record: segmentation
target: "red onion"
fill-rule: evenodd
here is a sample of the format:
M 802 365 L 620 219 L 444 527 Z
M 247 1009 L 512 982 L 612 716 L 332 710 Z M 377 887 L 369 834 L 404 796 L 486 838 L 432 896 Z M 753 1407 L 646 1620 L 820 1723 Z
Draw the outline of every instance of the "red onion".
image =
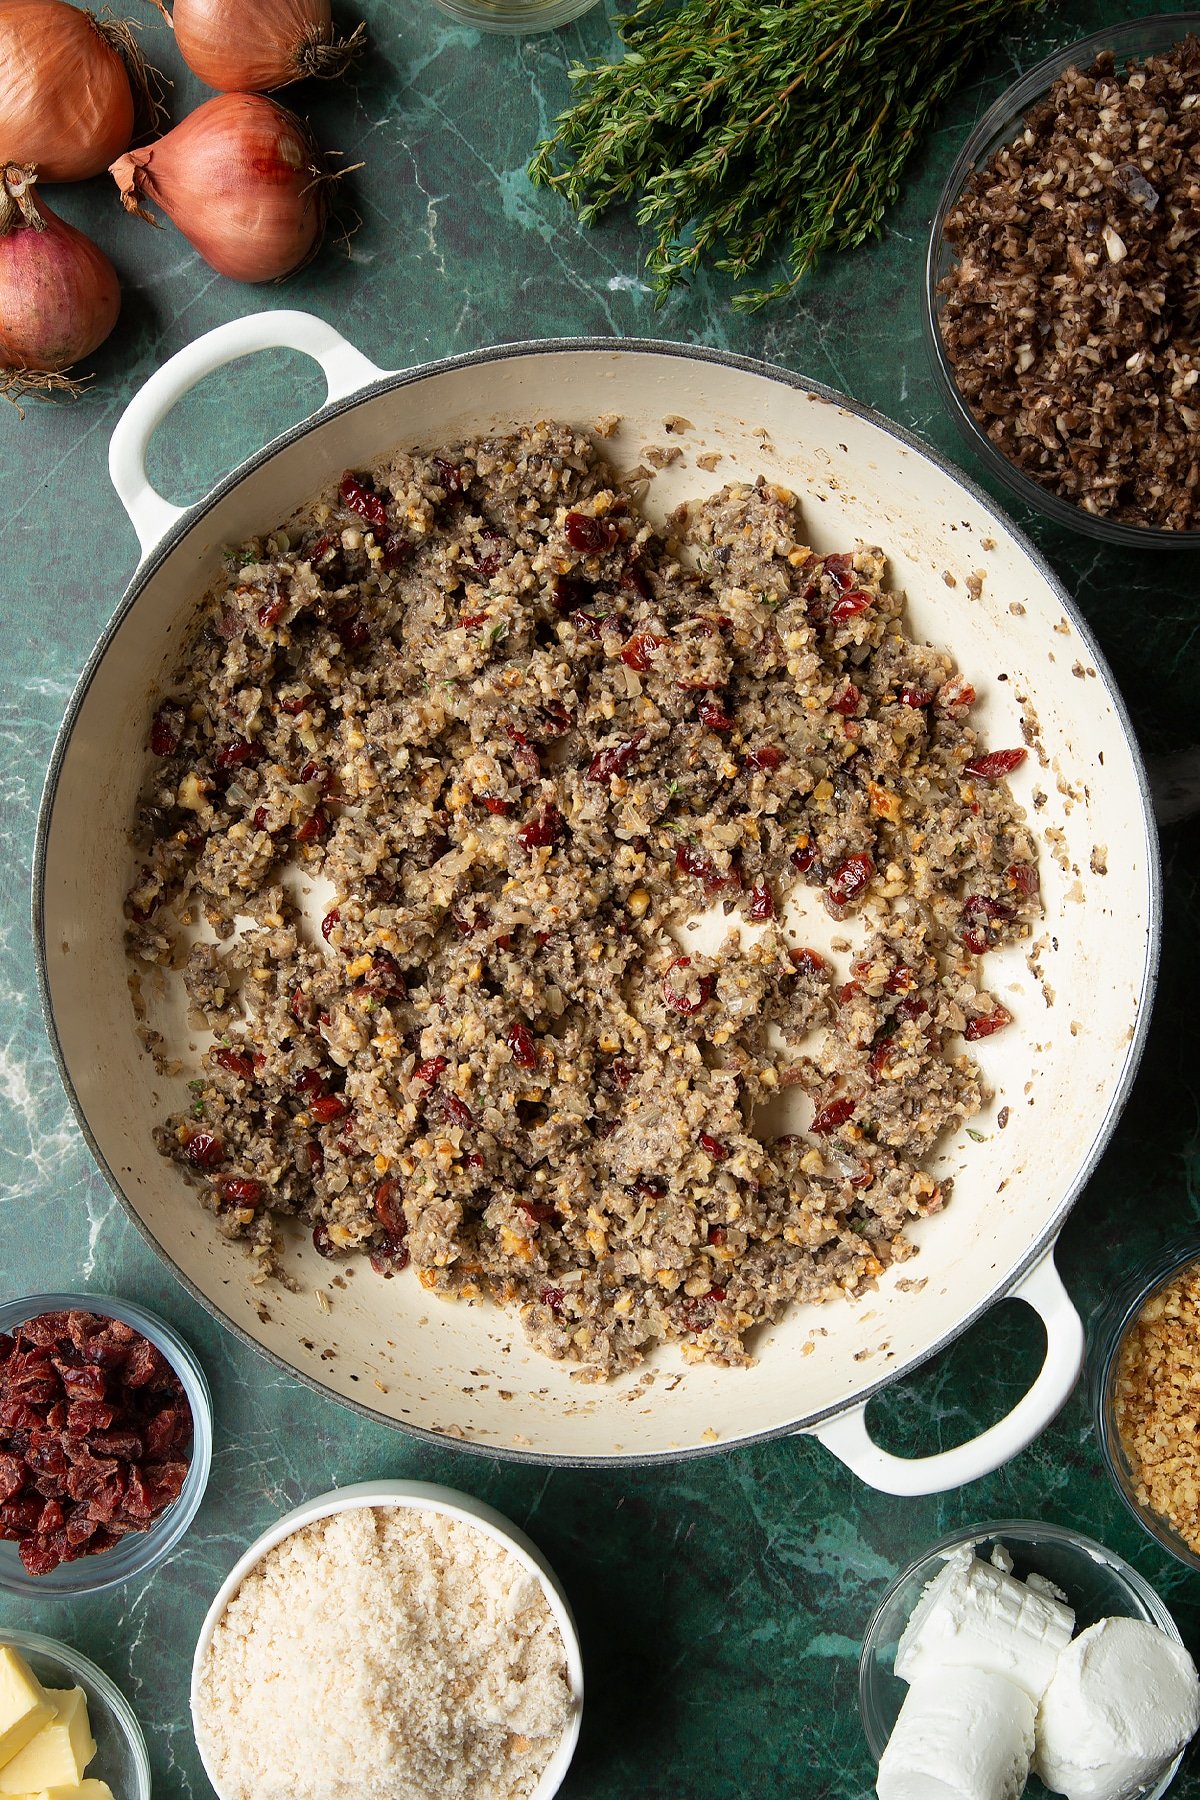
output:
M 110 19 L 100 20 L 63 0 L 4 0 L 0 7 L 0 153 L 23 165 L 35 165 L 42 183 L 80 180 L 102 173 L 132 139 L 139 102 L 145 107 L 151 128 L 157 127 L 157 105 L 150 86 L 160 78 L 146 65 L 127 22 Z
M 112 332 L 122 303 L 116 274 L 107 256 L 85 235 L 58 218 L 32 192 L 35 170 L 9 163 L 0 177 L 0 391 L 12 400 L 30 392 L 76 392 L 80 384 L 62 371 L 97 348 Z
M 285 277 L 310 259 L 321 243 L 328 215 L 327 187 L 331 179 L 321 153 L 304 122 L 269 98 L 256 94 L 224 94 L 207 101 L 156 142 L 121 156 L 110 168 L 128 210 L 156 223 L 141 202 L 151 201 L 166 214 L 215 271 L 238 281 L 259 282 Z
M 330 0 L 257 0 L 252 8 L 243 0 L 174 0 L 172 19 L 180 52 L 191 70 L 205 83 L 221 91 L 255 92 L 279 88 L 308 76 L 333 77 L 342 74 L 365 40 L 365 26 L 360 24 L 347 39 L 338 39 L 333 28 Z

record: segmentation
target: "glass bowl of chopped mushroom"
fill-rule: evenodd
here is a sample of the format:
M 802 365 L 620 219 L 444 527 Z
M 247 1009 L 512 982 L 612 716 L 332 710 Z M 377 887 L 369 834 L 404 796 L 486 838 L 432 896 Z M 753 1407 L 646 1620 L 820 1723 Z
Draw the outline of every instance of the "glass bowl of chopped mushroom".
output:
M 1016 497 L 1068 528 L 1129 547 L 1200 547 L 1200 343 L 1194 315 L 1195 168 L 1200 156 L 1200 12 L 1140 19 L 1086 38 L 1040 62 L 1002 96 L 975 127 L 949 174 L 932 225 L 926 261 L 925 329 L 936 380 L 955 420 L 979 459 Z
M 1098 1319 L 1092 1374 L 1092 1398 L 1098 1437 L 1107 1467 L 1126 1504 L 1153 1539 L 1187 1566 L 1200 1571 L 1200 1240 L 1192 1239 L 1185 1246 L 1176 1245 L 1139 1270 L 1113 1297 Z

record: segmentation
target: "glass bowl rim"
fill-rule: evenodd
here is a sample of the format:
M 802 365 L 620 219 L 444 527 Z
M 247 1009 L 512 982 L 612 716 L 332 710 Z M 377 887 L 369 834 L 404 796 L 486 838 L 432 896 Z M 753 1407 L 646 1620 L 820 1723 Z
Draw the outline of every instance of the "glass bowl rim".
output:
M 0 1642 L 10 1645 L 22 1654 L 56 1659 L 97 1692 L 118 1724 L 128 1746 L 136 1769 L 137 1793 L 125 1796 L 122 1800 L 151 1800 L 152 1774 L 144 1732 L 129 1699 L 108 1674 L 88 1657 L 71 1645 L 44 1635 L 6 1626 L 0 1629 Z
M 941 339 L 937 288 L 945 219 L 961 193 L 968 176 L 1002 140 L 1008 142 L 1030 108 L 1064 70 L 1076 63 L 1086 67 L 1101 52 L 1111 50 L 1119 60 L 1143 50 L 1149 54 L 1200 30 L 1200 11 L 1189 10 L 1174 14 L 1156 13 L 1095 32 L 1045 56 L 1004 90 L 972 128 L 953 163 L 940 192 L 927 241 L 922 296 L 922 325 L 927 355 L 938 390 L 963 438 L 988 469 L 1014 497 L 1060 526 L 1126 548 L 1188 550 L 1200 549 L 1200 527 L 1178 532 L 1155 526 L 1141 526 L 1092 514 L 1041 485 L 998 450 L 976 419 L 959 389 Z M 1168 43 L 1146 50 L 1146 38 L 1166 37 Z
M 1110 1411 L 1113 1381 L 1121 1349 L 1128 1332 L 1149 1299 L 1190 1267 L 1200 1264 L 1200 1235 L 1191 1235 L 1183 1246 L 1165 1247 L 1141 1263 L 1095 1313 L 1096 1346 L 1089 1385 L 1094 1424 L 1105 1468 L 1125 1507 L 1157 1545 L 1189 1570 L 1200 1571 L 1200 1553 L 1190 1549 L 1164 1518 L 1141 1505 L 1132 1490 L 1130 1474 Z
M 941 1537 L 899 1571 L 873 1610 L 864 1632 L 858 1660 L 858 1699 L 861 1728 L 872 1757 L 877 1761 L 883 1747 L 876 1748 L 873 1708 L 867 1700 L 868 1683 L 884 1614 L 904 1584 L 925 1567 L 957 1547 L 995 1541 L 1035 1546 L 1041 1542 L 1057 1543 L 1103 1563 L 1135 1595 L 1159 1627 L 1176 1643 L 1184 1642 L 1173 1616 L 1157 1590 L 1119 1553 L 1076 1529 L 1047 1521 L 1006 1519 L 986 1521 L 976 1526 L 961 1527 Z M 1185 1752 L 1173 1761 L 1167 1779 L 1153 1792 L 1165 1792 Z
M 531 34 L 560 27 L 573 22 L 598 4 L 598 0 L 497 0 L 496 4 L 478 4 L 473 0 L 434 0 L 441 10 L 456 21 L 490 34 Z
M 192 1453 L 181 1494 L 145 1532 L 129 1534 L 112 1549 L 59 1566 L 68 1572 L 57 1580 L 28 1575 L 20 1564 L 0 1565 L 0 1590 L 55 1601 L 100 1592 L 148 1574 L 171 1554 L 192 1524 L 207 1488 L 213 1452 L 213 1420 L 211 1396 L 205 1372 L 190 1344 L 174 1326 L 139 1303 L 109 1294 L 50 1292 L 0 1300 L 0 1332 L 9 1332 L 16 1325 L 47 1312 L 82 1311 L 121 1320 L 149 1339 L 167 1359 L 183 1385 L 192 1418 Z M 106 1560 L 125 1545 L 131 1546 L 118 1569 Z
M 251 1542 L 220 1585 L 207 1610 L 197 1638 L 190 1679 L 189 1706 L 195 1740 L 202 1767 L 219 1800 L 225 1797 L 207 1760 L 199 1728 L 199 1689 L 203 1665 L 217 1626 L 247 1575 L 275 1548 L 302 1529 L 345 1511 L 387 1506 L 440 1513 L 460 1520 L 499 1543 L 537 1579 L 562 1637 L 572 1708 L 563 1733 L 528 1800 L 553 1800 L 566 1777 L 580 1736 L 584 1698 L 584 1672 L 578 1628 L 565 1591 L 548 1558 L 511 1519 L 469 1493 L 438 1484 L 406 1479 L 379 1479 L 355 1483 L 317 1495 L 280 1516 Z

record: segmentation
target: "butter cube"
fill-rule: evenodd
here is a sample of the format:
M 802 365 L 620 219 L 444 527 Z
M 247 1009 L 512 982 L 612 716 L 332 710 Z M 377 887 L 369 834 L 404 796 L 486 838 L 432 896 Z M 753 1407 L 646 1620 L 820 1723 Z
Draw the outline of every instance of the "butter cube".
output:
M 54 1715 L 54 1708 L 28 1664 L 13 1647 L 4 1644 L 0 1649 L 0 1769 L 16 1755 Z
M 77 1785 L 59 1785 L 43 1789 L 34 1794 L 23 1797 L 23 1800 L 115 1800 L 111 1790 L 106 1782 L 92 1778 L 87 1778 Z
M 96 1753 L 96 1746 L 90 1730 L 85 1693 L 77 1687 L 70 1690 L 46 1690 L 46 1697 L 55 1707 L 54 1717 L 40 1728 L 24 1747 L 0 1769 L 0 1796 L 25 1796 L 58 1786 L 77 1790 L 83 1779 L 84 1770 Z

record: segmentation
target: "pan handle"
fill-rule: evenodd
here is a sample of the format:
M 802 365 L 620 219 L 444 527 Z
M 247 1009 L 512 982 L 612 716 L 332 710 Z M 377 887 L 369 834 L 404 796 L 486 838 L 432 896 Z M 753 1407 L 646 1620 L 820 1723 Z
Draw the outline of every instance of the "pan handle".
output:
M 1057 1414 L 1074 1389 L 1082 1364 L 1084 1344 L 1083 1325 L 1055 1267 L 1052 1248 L 1009 1293 L 1009 1297 L 1020 1299 L 1040 1314 L 1046 1331 L 1046 1352 L 1041 1370 L 1031 1388 L 1005 1417 L 970 1441 L 935 1455 L 911 1459 L 895 1456 L 879 1448 L 870 1437 L 865 1420 L 866 1405 L 859 1405 L 814 1428 L 812 1434 L 866 1484 L 880 1491 L 907 1497 L 938 1493 L 958 1487 L 994 1472 L 1031 1443 Z
M 327 381 L 327 405 L 376 381 L 384 374 L 328 323 L 304 311 L 278 310 L 249 315 L 223 324 L 181 349 L 149 378 L 128 404 L 113 433 L 109 453 L 110 478 L 139 536 L 143 559 L 189 509 L 167 501 L 151 484 L 144 464 L 152 434 L 179 399 L 209 373 L 244 356 L 264 349 L 287 348 L 306 353 L 321 365 Z

